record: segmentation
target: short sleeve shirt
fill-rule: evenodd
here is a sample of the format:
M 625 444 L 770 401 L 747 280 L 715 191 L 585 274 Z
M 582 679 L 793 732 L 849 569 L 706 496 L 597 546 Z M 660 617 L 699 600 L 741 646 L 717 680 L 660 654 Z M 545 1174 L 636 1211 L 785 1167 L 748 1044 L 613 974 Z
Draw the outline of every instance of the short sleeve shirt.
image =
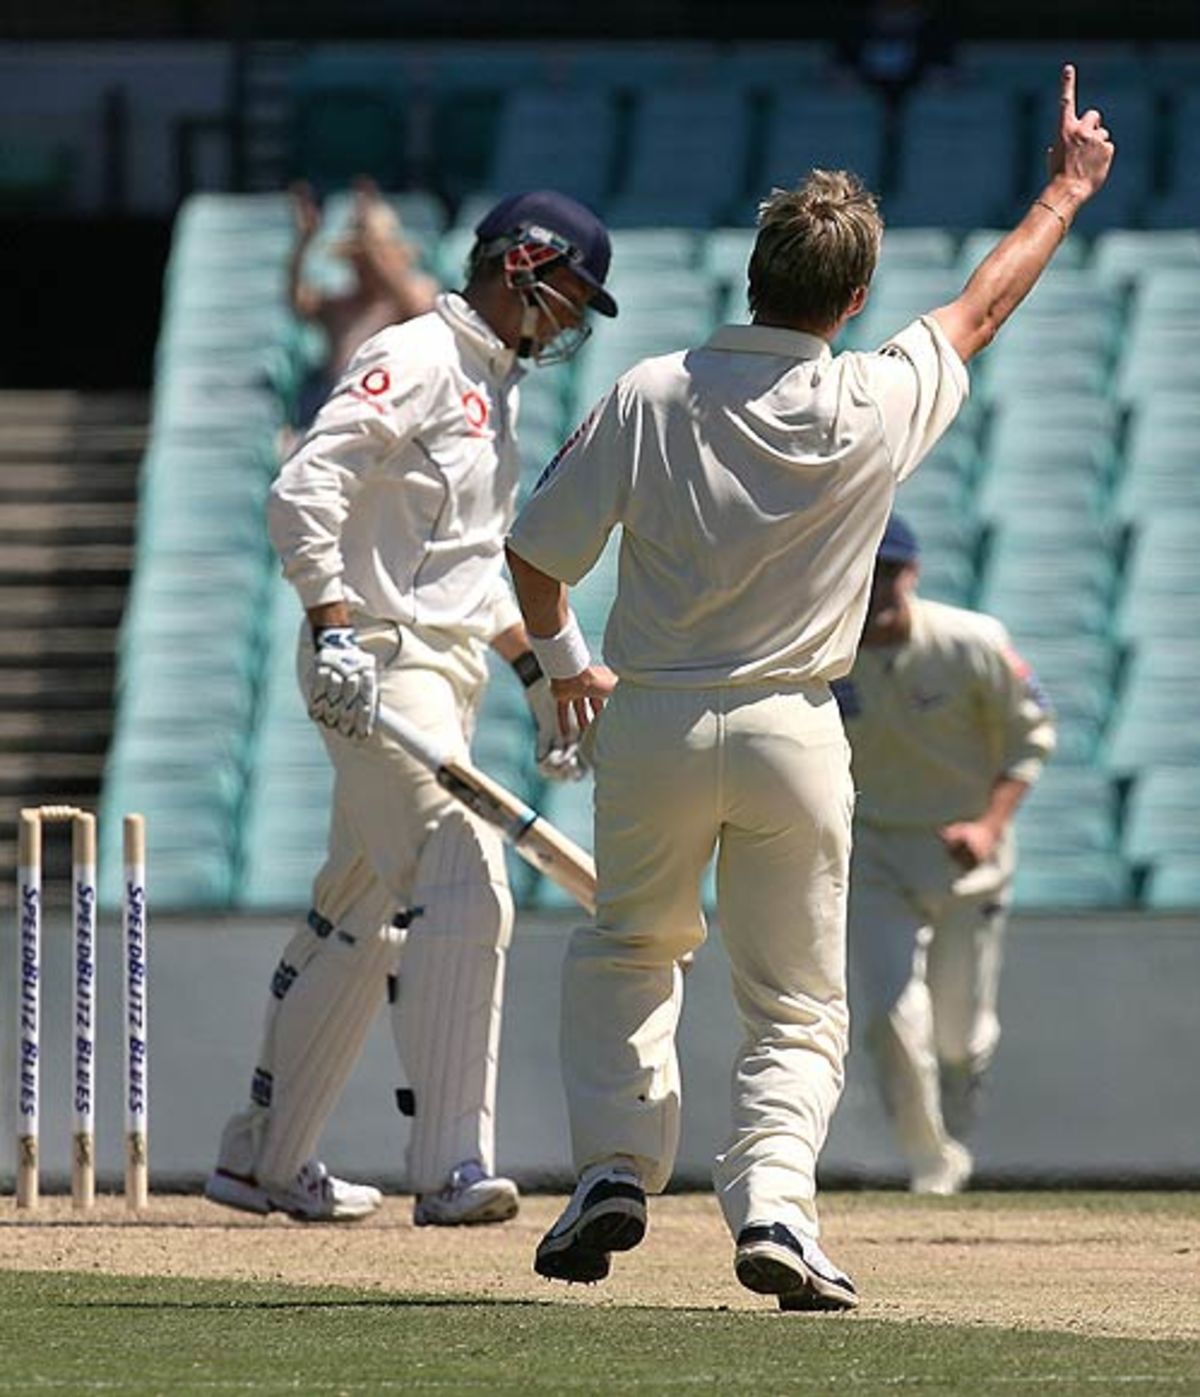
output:
M 725 326 L 700 348 L 641 362 L 620 379 L 545 470 L 509 536 L 514 552 L 548 574 L 572 585 L 593 566 L 614 526 L 622 527 L 617 594 L 605 633 L 605 659 L 623 679 L 671 688 L 769 682 L 788 684 L 836 678 L 850 669 L 865 612 L 875 551 L 884 530 L 897 483 L 911 472 L 952 421 L 969 390 L 965 367 L 935 322 L 923 317 L 875 352 L 832 354 L 825 341 L 803 333 L 755 325 Z

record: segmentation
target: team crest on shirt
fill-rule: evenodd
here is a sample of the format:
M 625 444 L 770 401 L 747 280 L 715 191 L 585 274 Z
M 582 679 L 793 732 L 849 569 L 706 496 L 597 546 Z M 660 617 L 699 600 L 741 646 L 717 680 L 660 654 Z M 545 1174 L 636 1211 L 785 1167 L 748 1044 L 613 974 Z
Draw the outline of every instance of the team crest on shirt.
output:
M 380 366 L 375 366 L 360 375 L 346 391 L 353 397 L 369 406 L 382 416 L 386 416 L 387 410 L 384 400 L 391 387 L 391 378 L 387 368 Z
M 1031 665 L 1011 646 L 1005 646 L 1002 651 L 1003 657 L 1016 677 L 1022 682 L 1029 697 L 1044 711 L 1051 711 L 1052 705 L 1049 696 Z
M 478 390 L 470 389 L 462 395 L 461 402 L 468 429 L 471 435 L 478 436 L 488 435 L 487 431 L 490 409 L 486 399 Z

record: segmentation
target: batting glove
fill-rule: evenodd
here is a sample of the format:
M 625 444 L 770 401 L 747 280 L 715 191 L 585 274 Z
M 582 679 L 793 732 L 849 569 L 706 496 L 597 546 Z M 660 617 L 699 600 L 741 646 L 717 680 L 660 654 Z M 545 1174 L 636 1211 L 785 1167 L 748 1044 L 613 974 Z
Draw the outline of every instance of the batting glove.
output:
M 357 741 L 365 739 L 373 730 L 379 699 L 376 659 L 359 647 L 352 627 L 330 626 L 317 631 L 314 636 L 316 651 L 309 676 L 308 691 L 308 713 L 315 721 Z
M 580 733 L 574 715 L 570 716 L 568 733 L 564 735 L 559 727 L 557 702 L 552 693 L 549 681 L 544 675 L 532 652 L 526 652 L 512 664 L 524 687 L 526 698 L 536 726 L 537 769 L 546 779 L 560 781 L 576 781 L 582 779 L 586 769 L 578 747 Z

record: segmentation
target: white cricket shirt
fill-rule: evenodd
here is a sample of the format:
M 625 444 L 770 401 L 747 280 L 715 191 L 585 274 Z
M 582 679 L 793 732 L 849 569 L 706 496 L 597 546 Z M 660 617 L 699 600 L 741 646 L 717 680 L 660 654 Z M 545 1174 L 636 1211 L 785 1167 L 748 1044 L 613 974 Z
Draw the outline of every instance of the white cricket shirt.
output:
M 284 465 L 269 494 L 269 536 L 305 608 L 342 599 L 369 616 L 424 627 L 454 629 L 486 641 L 521 619 L 503 569 L 503 540 L 515 508 L 519 469 L 515 435 L 520 371 L 514 355 L 459 295 L 441 295 L 434 311 L 374 335 L 360 348 L 298 449 Z
M 969 389 L 965 367 L 933 319 L 915 321 L 877 352 L 832 354 L 824 340 L 803 333 L 754 325 L 725 325 L 703 347 L 641 362 L 623 377 L 549 465 L 511 532 L 512 550 L 549 575 L 573 584 L 595 564 L 613 527 L 622 526 L 617 593 L 604 638 L 605 659 L 621 678 L 655 686 L 692 687 L 765 682 L 792 684 L 839 677 L 850 669 L 865 613 L 874 559 L 898 482 L 910 473 L 955 417 Z
M 1056 741 L 1051 709 L 1029 667 L 1016 652 L 1003 625 L 991 616 L 914 597 L 912 634 L 908 641 L 897 647 L 861 647 L 851 674 L 834 686 L 852 751 L 852 764 L 858 795 L 856 819 L 889 827 L 932 827 L 982 814 L 996 780 L 1004 774 L 1033 785 Z

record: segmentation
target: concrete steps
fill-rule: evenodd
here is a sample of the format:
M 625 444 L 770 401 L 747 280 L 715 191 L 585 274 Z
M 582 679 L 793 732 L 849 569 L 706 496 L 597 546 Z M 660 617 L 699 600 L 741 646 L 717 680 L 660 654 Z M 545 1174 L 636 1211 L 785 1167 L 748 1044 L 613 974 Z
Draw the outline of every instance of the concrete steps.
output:
M 0 392 L 0 905 L 11 906 L 14 898 L 16 816 L 22 806 L 52 803 L 96 809 L 111 735 L 115 648 L 135 550 L 138 481 L 149 407 L 143 395 L 59 392 Z M 46 897 L 53 904 L 66 898 L 70 840 L 54 836 L 46 843 Z

